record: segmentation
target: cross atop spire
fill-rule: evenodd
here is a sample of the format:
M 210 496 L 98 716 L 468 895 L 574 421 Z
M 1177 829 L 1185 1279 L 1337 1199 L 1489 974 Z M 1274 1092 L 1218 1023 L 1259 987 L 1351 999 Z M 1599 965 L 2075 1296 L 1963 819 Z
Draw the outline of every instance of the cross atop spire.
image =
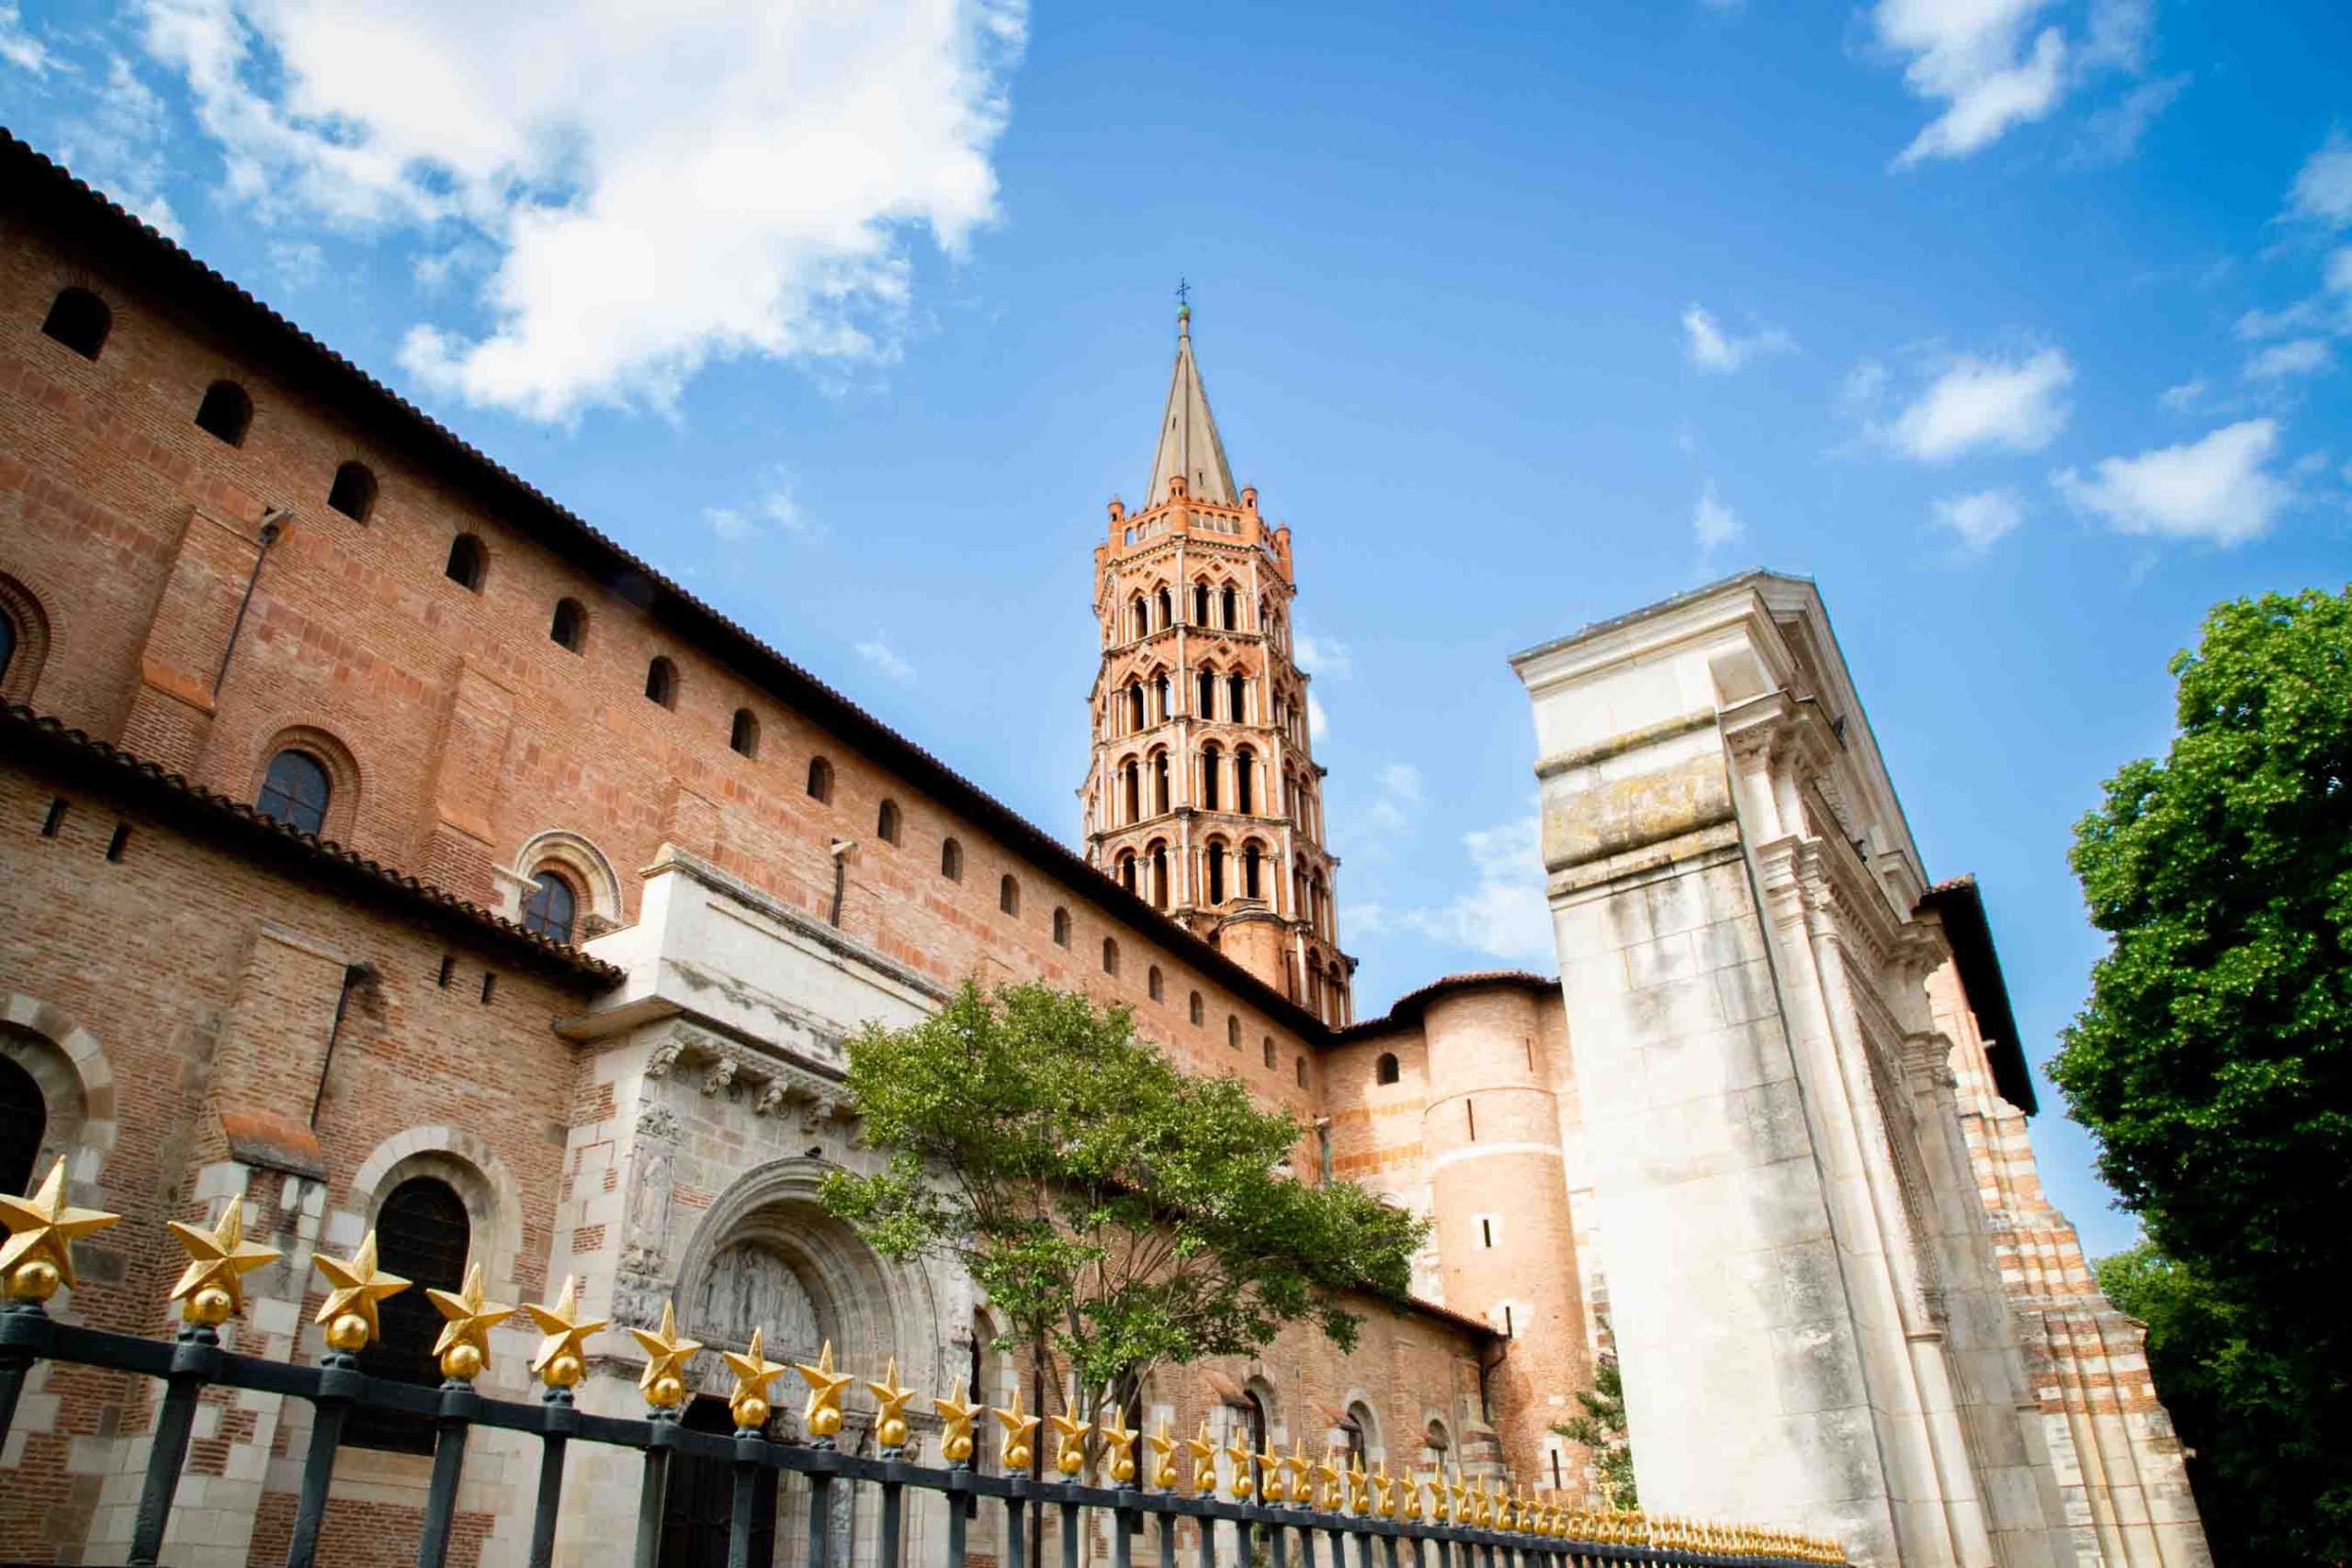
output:
M 1189 285 L 1180 279 L 1179 342 L 1172 380 L 1161 424 L 1145 507 L 1158 505 L 1169 498 L 1170 478 L 1184 475 L 1191 497 L 1222 505 L 1238 505 L 1239 498 L 1193 355 L 1190 333 Z

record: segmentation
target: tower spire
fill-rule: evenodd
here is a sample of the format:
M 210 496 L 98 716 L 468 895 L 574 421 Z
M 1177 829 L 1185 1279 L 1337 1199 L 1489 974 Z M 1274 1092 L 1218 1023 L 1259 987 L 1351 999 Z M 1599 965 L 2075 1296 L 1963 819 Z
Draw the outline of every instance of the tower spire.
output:
M 1145 507 L 1155 506 L 1168 500 L 1171 477 L 1183 475 L 1191 497 L 1220 505 L 1239 505 L 1239 497 L 1191 346 L 1189 288 L 1180 284 L 1179 338 L 1175 367 L 1159 432 Z

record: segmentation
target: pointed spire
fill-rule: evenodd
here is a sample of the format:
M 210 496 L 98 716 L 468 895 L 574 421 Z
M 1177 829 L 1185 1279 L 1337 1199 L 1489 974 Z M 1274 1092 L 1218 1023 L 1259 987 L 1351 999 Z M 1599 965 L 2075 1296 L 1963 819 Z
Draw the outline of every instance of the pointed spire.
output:
M 1145 507 L 1155 506 L 1169 499 L 1170 479 L 1179 473 L 1185 477 L 1191 497 L 1224 505 L 1239 505 L 1239 488 L 1235 484 L 1193 355 L 1190 333 L 1191 310 L 1186 302 L 1178 312 L 1180 334 L 1174 373 L 1160 428 Z

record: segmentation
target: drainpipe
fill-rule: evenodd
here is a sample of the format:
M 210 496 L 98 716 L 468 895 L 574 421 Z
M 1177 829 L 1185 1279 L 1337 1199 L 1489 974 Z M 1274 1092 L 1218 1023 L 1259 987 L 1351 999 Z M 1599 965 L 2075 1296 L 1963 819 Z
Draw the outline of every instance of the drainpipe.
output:
M 309 1119 L 309 1128 L 315 1133 L 328 1076 L 350 997 L 357 986 L 374 980 L 377 972 L 371 964 L 360 963 L 347 965 L 345 970 L 334 1012 L 328 1034 Z
M 841 928 L 845 891 L 846 860 L 857 846 L 854 840 L 836 839 L 831 841 L 831 850 L 834 863 L 833 887 L 829 921 L 836 929 Z
M 293 515 L 288 509 L 273 507 L 266 511 L 259 531 L 259 547 L 216 673 L 213 694 L 216 704 L 244 623 L 263 563 L 271 547 L 281 535 L 281 523 Z

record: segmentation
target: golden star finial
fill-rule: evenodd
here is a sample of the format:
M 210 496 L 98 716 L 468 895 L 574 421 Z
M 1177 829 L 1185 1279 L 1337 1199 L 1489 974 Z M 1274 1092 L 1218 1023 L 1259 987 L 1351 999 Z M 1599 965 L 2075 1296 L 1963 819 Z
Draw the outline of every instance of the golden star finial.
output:
M 1057 1472 L 1067 1476 L 1076 1476 L 1083 1467 L 1086 1437 L 1094 1429 L 1092 1423 L 1075 1415 L 1078 1391 L 1074 1377 L 1065 1398 L 1065 1411 L 1050 1418 L 1057 1434 L 1055 1462 Z
M 1027 1471 L 1034 1458 L 1034 1436 L 1040 1423 L 1038 1418 L 1023 1412 L 1022 1388 L 1016 1382 L 1010 1408 L 992 1408 L 991 1413 L 1003 1427 L 1001 1448 L 1001 1465 L 1007 1474 Z
M 542 1331 L 542 1340 L 529 1366 L 549 1389 L 572 1387 L 585 1375 L 584 1339 L 607 1325 L 607 1320 L 581 1320 L 579 1303 L 580 1280 L 569 1274 L 553 1307 L 527 1303 L 523 1309 Z
M 1152 1486 L 1168 1491 L 1175 1490 L 1179 1483 L 1174 1455 L 1179 1444 L 1170 1433 L 1168 1420 L 1163 1417 L 1159 1432 L 1145 1438 L 1152 1457 L 1149 1481 Z
M 842 1397 L 853 1376 L 835 1371 L 831 1343 L 829 1338 L 821 1343 L 820 1359 L 816 1364 L 794 1364 L 794 1368 L 809 1388 L 803 1413 L 803 1427 L 812 1438 L 831 1438 L 839 1432 L 842 1422 Z
M 791 1368 L 788 1364 L 767 1361 L 763 1350 L 763 1329 L 755 1327 L 746 1352 L 723 1351 L 723 1360 L 735 1375 L 736 1382 L 728 1403 L 738 1430 L 755 1431 L 766 1426 L 772 1409 L 767 1394 L 771 1383 Z
M 0 1247 L 0 1280 L 5 1280 L 8 1296 L 46 1301 L 61 1284 L 70 1288 L 79 1283 L 70 1257 L 73 1241 L 119 1222 L 120 1215 L 70 1207 L 65 1199 L 66 1160 L 61 1156 L 38 1189 L 21 1197 L 0 1195 L 0 1224 L 10 1234 Z
M 377 1303 L 409 1288 L 409 1280 L 379 1270 L 377 1234 L 371 1228 L 348 1260 L 315 1253 L 312 1263 L 333 1286 L 315 1320 L 326 1325 L 329 1347 L 343 1353 L 356 1353 L 381 1333 Z
M 868 1382 L 865 1386 L 880 1405 L 876 1429 L 877 1445 L 885 1450 L 903 1448 L 908 1438 L 909 1429 L 903 1407 L 914 1395 L 914 1390 L 899 1386 L 895 1354 L 889 1358 L 883 1380 L 879 1382 Z
M 1291 1499 L 1303 1506 L 1313 1502 L 1312 1487 L 1308 1478 L 1313 1469 L 1313 1461 L 1306 1455 L 1303 1438 L 1295 1439 L 1293 1453 L 1282 1461 L 1289 1474 L 1287 1492 Z
M 1270 1436 L 1266 1450 L 1255 1457 L 1261 1474 L 1261 1498 L 1267 1505 L 1281 1504 L 1287 1494 L 1283 1478 L 1283 1459 Z
M 1123 1416 L 1114 1411 L 1111 1418 L 1100 1426 L 1106 1445 L 1105 1455 L 1109 1478 L 1116 1485 L 1129 1485 L 1135 1481 L 1136 1472 L 1135 1451 L 1137 1431 L 1125 1428 Z
M 1225 1448 L 1225 1452 L 1233 1465 L 1229 1489 L 1236 1500 L 1250 1501 L 1256 1494 L 1256 1484 L 1253 1478 L 1252 1453 L 1244 1434 Z
M 1320 1484 L 1317 1505 L 1324 1512 L 1338 1512 L 1340 1500 L 1340 1481 L 1343 1472 L 1334 1461 L 1337 1457 L 1337 1450 L 1327 1450 L 1325 1456 L 1314 1468 Z
M 243 1305 L 242 1276 L 279 1258 L 279 1252 L 243 1242 L 243 1201 L 233 1198 L 216 1225 L 209 1230 L 175 1220 L 166 1224 L 190 1259 L 166 1300 L 183 1302 L 182 1317 L 190 1324 L 217 1325 L 236 1314 Z
M 477 1262 L 469 1268 L 461 1291 L 454 1293 L 428 1286 L 425 1295 L 446 1320 L 432 1350 L 445 1376 L 469 1382 L 486 1365 L 489 1354 L 488 1331 L 513 1315 L 514 1307 L 485 1301 L 481 1268 Z
M 1399 1479 L 1397 1483 L 1399 1499 L 1398 1517 L 1408 1522 L 1418 1522 L 1422 1516 L 1421 1485 L 1415 1477 L 1408 1476 Z
M 1347 1477 L 1348 1505 L 1351 1511 L 1360 1516 L 1367 1514 L 1370 1508 L 1368 1478 L 1360 1460 L 1352 1460 Z
M 685 1397 L 684 1369 L 692 1357 L 704 1347 L 699 1343 L 678 1336 L 673 1302 L 665 1300 L 662 1323 L 658 1332 L 631 1327 L 628 1332 L 649 1358 L 638 1385 L 651 1407 L 665 1410 L 678 1406 Z
M 980 1403 L 966 1404 L 967 1394 L 964 1380 L 957 1378 L 950 1397 L 933 1399 L 934 1409 L 943 1421 L 942 1456 L 953 1464 L 968 1465 L 975 1450 L 973 1424 L 985 1408 Z
M 1195 1494 L 1205 1496 L 1214 1495 L 1217 1479 L 1215 1462 L 1216 1445 L 1211 1437 L 1208 1421 L 1204 1417 L 1200 1424 L 1196 1436 L 1184 1440 L 1184 1445 L 1193 1462 L 1193 1487 Z

